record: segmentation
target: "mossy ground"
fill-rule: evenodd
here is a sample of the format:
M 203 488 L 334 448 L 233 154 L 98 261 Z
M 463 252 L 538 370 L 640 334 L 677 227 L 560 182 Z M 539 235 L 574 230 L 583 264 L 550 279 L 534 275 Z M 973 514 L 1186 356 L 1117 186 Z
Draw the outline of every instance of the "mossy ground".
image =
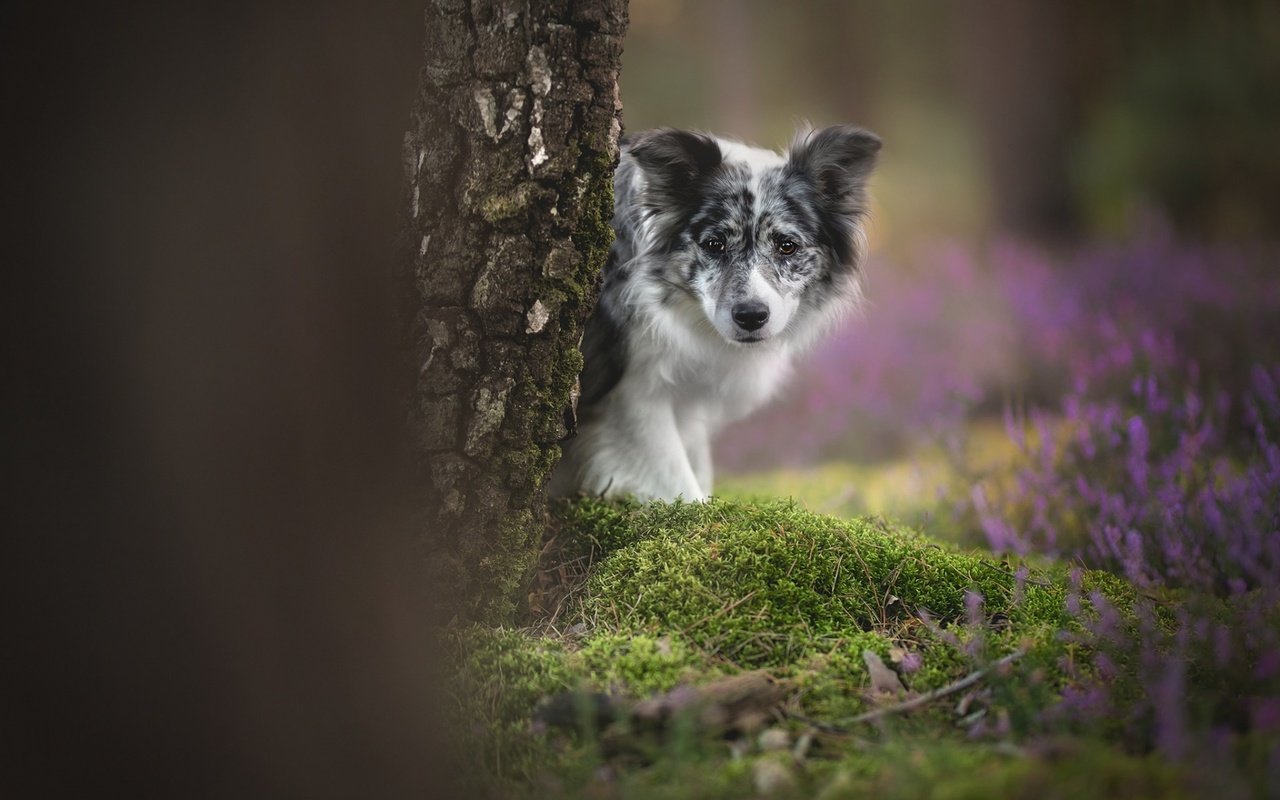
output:
M 1078 623 L 1066 611 L 1068 580 L 1065 569 L 1014 563 L 928 539 L 914 530 L 871 517 L 841 519 L 812 513 L 794 501 L 714 501 L 704 504 L 618 504 L 584 501 L 559 506 L 548 563 L 579 565 L 540 587 L 536 614 L 524 629 L 475 628 L 454 632 L 460 670 L 455 711 L 471 781 L 499 796 L 745 797 L 761 791 L 773 760 L 779 762 L 769 794 L 800 797 L 915 796 L 1176 796 L 1177 768 L 1074 740 L 1061 746 L 1074 755 L 1030 751 L 1012 742 L 1038 725 L 1035 711 L 1053 703 L 1078 655 L 1063 631 Z M 761 725 L 785 731 L 792 745 L 809 736 L 804 758 L 750 746 L 758 730 L 746 730 L 735 750 L 719 736 L 679 723 L 659 736 L 632 736 L 583 724 L 576 730 L 549 729 L 534 720 L 541 700 L 564 692 L 600 692 L 637 699 L 751 670 L 764 670 L 787 686 L 787 700 Z M 941 688 L 1013 652 L 1025 653 L 1009 668 L 983 678 L 978 708 L 1001 734 L 974 738 L 983 726 L 957 725 L 974 711 L 956 712 L 960 694 L 836 734 L 812 724 L 845 720 L 874 706 L 864 650 L 892 665 L 911 694 Z M 1084 580 L 1122 609 L 1132 602 L 1132 588 L 1110 576 L 1086 574 Z

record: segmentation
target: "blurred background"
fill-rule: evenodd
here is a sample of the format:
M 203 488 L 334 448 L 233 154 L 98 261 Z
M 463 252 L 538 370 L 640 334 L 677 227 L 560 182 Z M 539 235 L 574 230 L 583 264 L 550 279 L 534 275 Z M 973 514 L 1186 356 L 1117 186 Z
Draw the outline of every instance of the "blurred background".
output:
M 860 2 L 856 0 L 800 0 L 783 4 L 764 0 L 634 0 L 621 83 L 628 129 L 668 125 L 704 128 L 772 146 L 787 142 L 798 121 L 859 123 L 880 132 L 888 145 L 876 185 L 876 242 L 895 251 L 930 237 L 1015 233 L 1061 241 L 1081 235 L 1123 235 L 1148 214 L 1161 214 L 1180 231 L 1217 238 L 1266 235 L 1280 210 L 1280 159 L 1269 152 L 1280 129 L 1280 10 L 1273 3 L 1115 2 Z
M 102 4 L 71 14 L 50 3 L 6 6 L 0 31 L 10 212 L 1 216 L 8 250 L 4 347 L 10 380 L 7 565 L 19 575 L 2 586 L 17 619 L 13 648 L 23 656 L 6 701 L 6 782 L 64 795 L 89 786 L 193 795 L 425 796 L 440 759 L 429 642 L 420 622 L 431 613 L 406 552 L 414 492 L 398 459 L 399 417 L 388 382 L 386 275 L 398 222 L 400 146 L 422 54 L 421 2 L 234 4 L 144 9 Z M 1280 361 L 1280 292 L 1273 241 L 1280 193 L 1280 10 L 1273 2 L 891 2 L 633 0 L 621 83 L 627 127 L 696 126 L 782 146 L 799 120 L 861 123 L 883 135 L 865 313 L 814 353 L 778 404 L 720 441 L 727 491 L 797 494 L 822 510 L 933 513 L 936 486 L 1006 450 L 1004 412 L 1038 406 L 1067 419 L 1089 404 L 1084 389 L 1103 385 L 1167 411 L 1170 393 L 1213 411 L 1214 436 L 1173 420 L 1143 453 L 1227 468 L 1251 481 L 1236 494 L 1257 521 L 1229 525 L 1273 542 L 1280 453 L 1229 432 L 1249 429 L 1262 402 L 1280 419 L 1273 365 Z M 973 509 L 993 546 L 1005 547 L 992 500 Z M 1117 418 L 1103 409 L 1093 429 L 1112 437 Z M 1142 508 L 1163 510 L 1167 495 L 1148 491 Z M 1207 498 L 1203 518 L 1222 520 L 1217 498 Z
M 771 410 L 722 436 L 719 461 L 735 474 L 818 465 L 893 464 L 971 423 L 995 419 L 1012 403 L 1053 402 L 1079 378 L 1074 370 L 1111 342 L 1144 333 L 1174 336 L 1187 357 L 1227 384 L 1274 350 L 1280 336 L 1276 262 L 1269 246 L 1280 212 L 1280 10 L 1274 3 L 1112 2 L 871 2 L 728 0 L 634 0 L 621 84 L 628 130 L 663 125 L 700 128 L 774 147 L 786 145 L 799 121 L 857 123 L 880 133 L 886 144 L 873 184 L 866 311 L 818 351 Z M 859 477 L 864 509 L 898 511 L 868 482 L 898 495 L 920 488 L 902 468 Z M 758 486 L 799 490 L 824 476 L 779 473 Z
M 6 415 L 5 606 L 9 611 L 2 784 L 8 796 L 259 797 L 430 797 L 441 770 L 430 605 L 414 544 L 413 485 L 398 458 L 402 415 L 392 371 L 389 287 L 403 178 L 400 150 L 422 57 L 422 4 L 413 0 L 358 5 L 322 0 L 305 4 L 131 4 L 67 9 L 39 3 L 8 4 L 0 15 L 0 59 L 6 163 L 4 342 L 11 411 Z

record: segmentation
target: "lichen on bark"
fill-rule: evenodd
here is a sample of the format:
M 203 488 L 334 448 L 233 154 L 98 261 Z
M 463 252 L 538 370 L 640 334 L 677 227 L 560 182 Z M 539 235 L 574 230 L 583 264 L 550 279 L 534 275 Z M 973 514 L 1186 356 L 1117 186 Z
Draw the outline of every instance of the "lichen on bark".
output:
M 452 610 L 478 621 L 509 618 L 537 554 L 545 519 L 545 483 L 567 431 L 563 420 L 582 361 L 577 346 L 594 301 L 598 276 L 610 244 L 611 178 L 616 163 L 620 113 L 616 80 L 627 21 L 625 0 L 553 0 L 531 4 L 510 0 L 430 0 L 426 10 L 425 62 L 405 144 L 406 185 L 404 250 L 407 344 L 416 376 L 408 412 L 412 444 L 423 478 L 423 537 L 428 567 L 440 596 L 457 602 Z

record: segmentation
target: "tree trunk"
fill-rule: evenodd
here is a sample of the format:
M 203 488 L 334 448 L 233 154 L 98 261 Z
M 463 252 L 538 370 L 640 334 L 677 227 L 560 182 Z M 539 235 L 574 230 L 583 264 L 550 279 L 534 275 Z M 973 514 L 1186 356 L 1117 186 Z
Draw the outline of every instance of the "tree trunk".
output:
M 1031 238 L 1060 241 L 1070 237 L 1076 226 L 1068 169 L 1069 134 L 1073 115 L 1064 42 L 1073 15 L 1082 10 L 1057 0 L 1004 0 L 981 6 L 982 14 L 971 10 L 959 14 L 962 86 L 973 109 L 992 182 L 995 222 L 1004 231 Z
M 432 0 L 426 10 L 426 58 L 404 148 L 407 174 L 406 261 L 413 285 L 406 317 L 416 377 L 410 416 L 413 449 L 423 472 L 428 569 L 452 610 L 468 618 L 498 620 L 511 617 L 518 592 L 536 559 L 545 517 L 545 485 L 571 421 L 570 404 L 582 360 L 577 347 L 595 296 L 597 277 L 611 243 L 612 175 L 616 160 L 621 111 L 616 82 L 627 20 L 625 0 L 555 0 L 529 3 L 501 0 Z

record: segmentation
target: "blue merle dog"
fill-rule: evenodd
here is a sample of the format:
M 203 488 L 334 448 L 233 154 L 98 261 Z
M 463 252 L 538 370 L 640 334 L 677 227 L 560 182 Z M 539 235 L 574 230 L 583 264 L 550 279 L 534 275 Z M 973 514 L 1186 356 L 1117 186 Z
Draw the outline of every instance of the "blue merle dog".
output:
M 865 250 L 866 185 L 882 143 L 875 135 L 853 126 L 839 126 L 799 133 L 786 155 L 709 135 L 670 129 L 647 131 L 624 140 L 615 180 L 614 244 L 604 271 L 599 305 L 584 334 L 578 435 L 566 443 L 564 458 L 552 478 L 552 493 L 704 501 L 712 492 L 711 440 L 723 427 L 762 406 L 782 386 L 795 356 L 828 330 L 860 300 L 859 273 Z

